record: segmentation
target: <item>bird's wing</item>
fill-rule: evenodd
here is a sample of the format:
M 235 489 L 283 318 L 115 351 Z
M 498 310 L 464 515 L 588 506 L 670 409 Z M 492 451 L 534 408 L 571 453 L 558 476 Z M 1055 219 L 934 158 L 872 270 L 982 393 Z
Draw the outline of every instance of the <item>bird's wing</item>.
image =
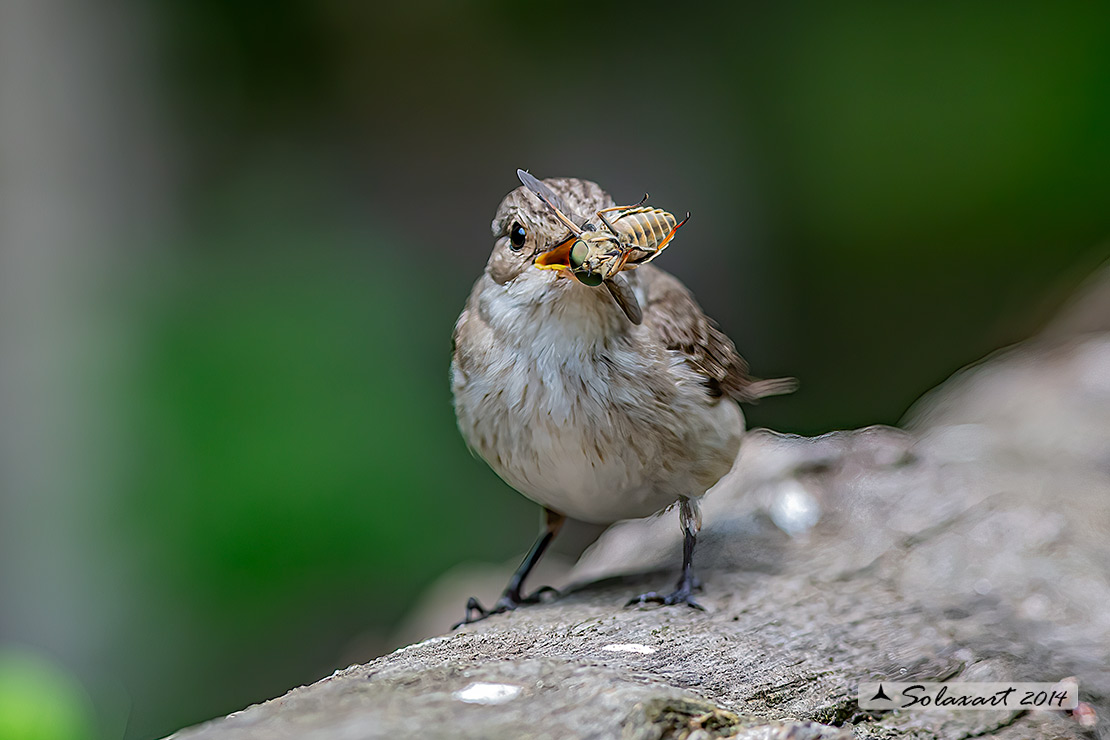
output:
M 643 324 L 663 346 L 670 350 L 680 353 L 687 364 L 703 377 L 709 396 L 718 398 L 726 395 L 743 402 L 753 402 L 762 397 L 792 392 L 798 386 L 794 378 L 762 380 L 750 377 L 747 363 L 737 352 L 733 343 L 702 310 L 689 292 L 676 278 L 661 270 L 646 265 L 637 270 L 647 298 L 644 310 Z

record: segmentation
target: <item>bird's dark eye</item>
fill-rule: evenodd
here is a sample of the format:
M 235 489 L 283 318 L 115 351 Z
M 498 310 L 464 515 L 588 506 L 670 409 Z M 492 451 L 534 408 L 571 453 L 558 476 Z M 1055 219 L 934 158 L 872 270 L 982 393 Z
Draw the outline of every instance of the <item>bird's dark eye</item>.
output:
M 523 248 L 526 238 L 526 232 L 523 226 L 518 222 L 514 222 L 510 230 L 509 234 L 512 250 L 517 251 Z

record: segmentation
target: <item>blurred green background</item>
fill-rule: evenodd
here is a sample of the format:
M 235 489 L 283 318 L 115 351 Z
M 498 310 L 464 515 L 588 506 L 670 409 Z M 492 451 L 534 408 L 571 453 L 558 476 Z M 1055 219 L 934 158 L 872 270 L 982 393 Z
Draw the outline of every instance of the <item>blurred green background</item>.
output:
M 2 738 L 150 738 L 240 708 L 392 648 L 390 635 L 425 587 L 457 562 L 509 560 L 529 545 L 538 513 L 468 454 L 455 429 L 447 379 L 452 325 L 492 246 L 487 226 L 517 169 L 595 179 L 623 203 L 650 192 L 652 203 L 694 217 L 659 264 L 682 277 L 762 376 L 797 375 L 803 390 L 749 410 L 751 424 L 804 433 L 897 420 L 916 397 L 963 365 L 1029 334 L 1105 256 L 1110 219 L 1110 5 L 1093 3 L 729 4 L 691 12 L 660 4 L 409 3 L 405 8 L 334 1 L 18 0 L 0 5 L 0 730 Z

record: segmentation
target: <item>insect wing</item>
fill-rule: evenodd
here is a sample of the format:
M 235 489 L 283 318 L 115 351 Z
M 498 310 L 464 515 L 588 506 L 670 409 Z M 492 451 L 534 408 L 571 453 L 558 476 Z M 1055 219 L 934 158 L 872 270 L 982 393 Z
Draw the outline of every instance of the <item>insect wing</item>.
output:
M 522 169 L 517 169 L 517 175 L 521 182 L 547 205 L 551 208 L 559 220 L 576 235 L 581 234 L 583 230 L 566 215 L 566 207 L 561 198 L 542 182 Z
M 542 182 L 526 171 L 518 168 L 517 173 L 519 180 L 551 208 L 565 212 L 566 207 L 561 198 Z
M 639 326 L 643 320 L 643 312 L 633 290 L 626 277 L 618 273 L 605 283 L 615 301 L 632 323 Z

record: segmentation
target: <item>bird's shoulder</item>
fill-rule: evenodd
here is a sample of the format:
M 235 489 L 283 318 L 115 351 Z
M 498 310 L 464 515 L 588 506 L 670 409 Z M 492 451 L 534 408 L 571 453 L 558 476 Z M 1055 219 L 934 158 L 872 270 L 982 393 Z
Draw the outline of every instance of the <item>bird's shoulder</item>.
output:
M 479 299 L 482 277 L 475 284 L 464 308 L 457 319 L 452 334 L 452 363 L 455 368 L 465 373 L 472 369 L 483 344 L 490 341 L 488 335 L 490 331 L 486 322 L 482 319 L 479 308 Z
M 643 327 L 657 343 L 681 356 L 688 365 L 703 378 L 708 394 L 715 398 L 727 396 L 739 401 L 752 402 L 764 396 L 793 391 L 795 384 L 793 379 L 760 380 L 750 376 L 747 362 L 741 357 L 732 341 L 702 309 L 691 293 L 677 278 L 654 266 L 646 265 L 635 270 L 645 299 L 643 309 Z

